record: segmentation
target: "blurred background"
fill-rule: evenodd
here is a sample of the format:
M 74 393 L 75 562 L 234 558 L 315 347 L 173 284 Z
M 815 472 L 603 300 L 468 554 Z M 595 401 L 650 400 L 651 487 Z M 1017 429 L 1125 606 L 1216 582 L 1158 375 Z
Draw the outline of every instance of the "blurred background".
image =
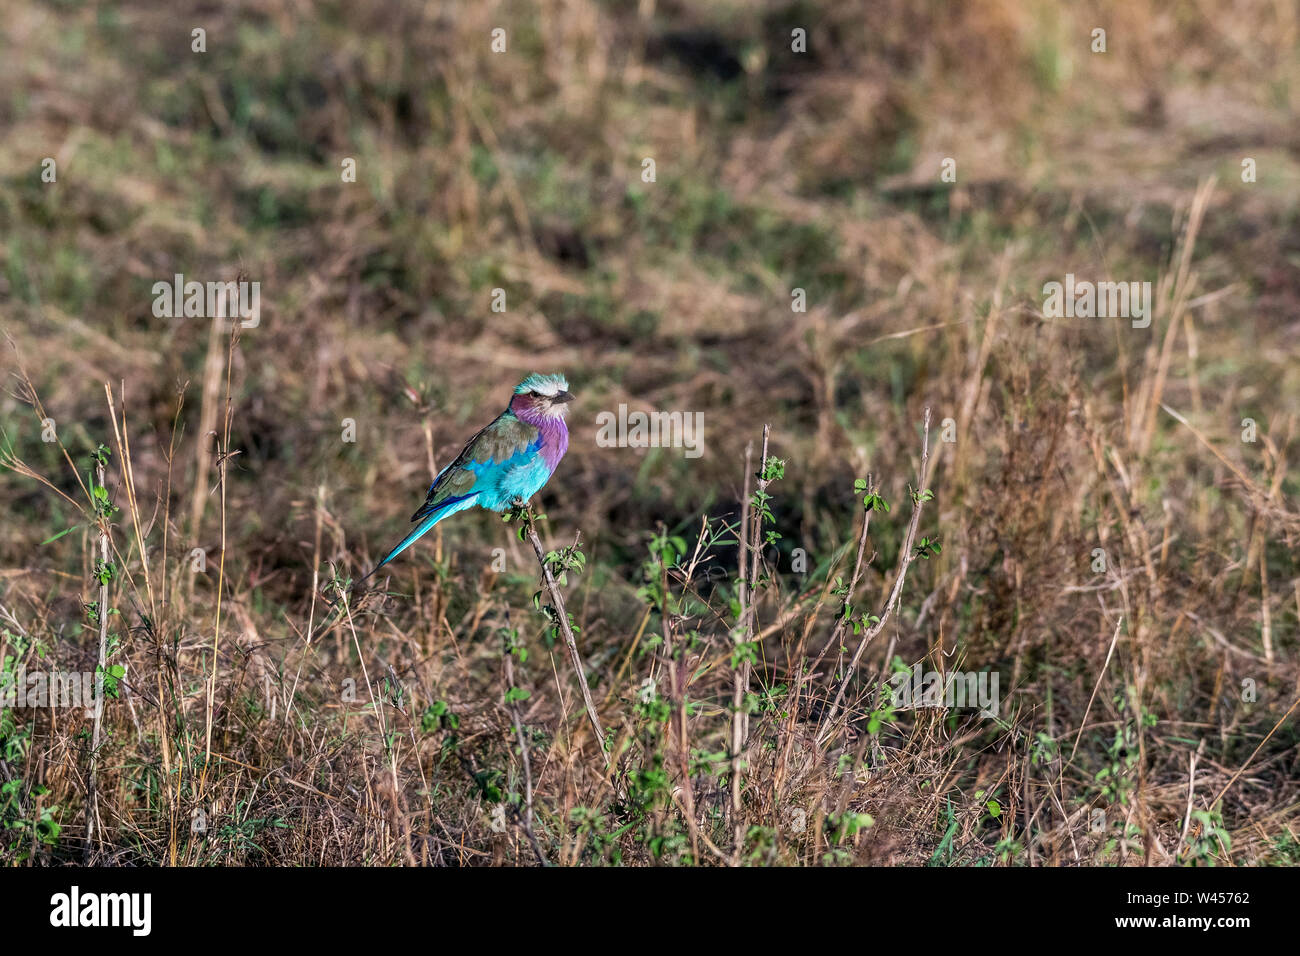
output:
M 1294 451 L 1300 402 L 1300 122 L 1300 8 L 1292 2 L 751 2 L 105 3 L 7 2 L 0 18 L 0 321 L 5 337 L 4 450 L 75 500 L 90 451 L 115 441 L 105 382 L 128 440 L 145 570 L 117 454 L 112 468 L 120 569 L 115 651 L 153 690 L 161 718 L 121 713 L 105 761 L 103 859 L 193 862 L 532 862 L 529 847 L 493 829 L 480 774 L 496 759 L 517 793 L 518 754 L 499 706 L 499 642 L 486 637 L 507 603 L 532 635 L 533 558 L 494 514 L 460 514 L 393 565 L 389 599 L 365 611 L 369 677 L 408 681 L 413 727 L 440 700 L 499 750 L 454 758 L 411 737 L 408 763 L 375 742 L 399 726 L 350 726 L 333 689 L 358 664 L 351 634 L 335 632 L 319 650 L 304 639 L 330 576 L 358 577 L 401 536 L 431 477 L 533 371 L 566 373 L 573 391 L 570 452 L 540 500 L 551 545 L 581 537 L 588 562 L 569 598 L 597 694 L 616 712 L 644 675 L 630 647 L 660 624 L 645 602 L 647 543 L 735 516 L 763 425 L 786 468 L 771 505 L 779 538 L 768 558 L 788 597 L 841 576 L 862 512 L 852 482 L 871 474 L 895 509 L 874 519 L 862 602 L 876 605 L 891 588 L 919 463 L 923 409 L 932 409 L 930 503 L 921 527 L 944 547 L 910 573 L 899 613 L 863 670 L 944 657 L 1000 672 L 1010 725 L 1052 741 L 1032 767 L 1081 749 L 1052 792 L 1000 774 L 1015 762 L 983 738 L 966 763 L 911 725 L 899 744 L 917 761 L 851 800 L 878 823 L 840 844 L 847 862 L 932 862 L 948 828 L 939 794 L 962 808 L 942 862 L 1296 862 L 1297 744 L 1293 720 L 1300 585 Z M 95 529 L 57 492 L 12 467 L 1 473 L 0 598 L 11 660 L 94 667 L 95 635 L 84 629 Z M 81 855 L 85 745 L 77 729 L 10 713 L 8 723 L 10 861 Z M 260 282 L 261 321 L 237 335 L 207 319 L 155 317 L 153 283 L 186 279 Z M 1154 322 L 1045 316 L 1043 285 L 1066 277 L 1153 283 Z M 598 446 L 595 416 L 619 408 L 702 413 L 704 453 Z M 223 784 L 183 768 L 200 759 L 221 556 L 227 635 L 219 642 Z M 349 823 L 365 836 L 348 851 L 317 831 L 325 803 L 310 790 L 374 806 Z M 634 862 L 652 851 L 586 837 L 560 840 L 569 862 Z M 537 661 L 530 723 L 555 730 L 557 687 Z M 261 687 L 301 695 L 293 730 L 275 730 Z M 229 830 L 223 840 L 187 841 L 184 823 L 197 805 Z M 1211 822 L 1185 824 L 1190 756 L 1200 751 L 1199 806 Z M 785 847 L 780 837 L 765 862 L 824 862 L 818 844 Z M 556 835 L 573 825 L 563 780 L 556 787 Z M 789 679 L 765 654 L 758 678 L 768 690 Z M 1132 789 L 1107 793 L 1104 771 L 1114 766 Z M 1100 805 L 1110 828 L 1092 839 L 1085 825 Z M 312 790 L 257 775 L 274 765 Z M 792 571 L 795 548 L 808 555 L 809 578 Z M 998 786 L 1005 816 L 981 809 Z

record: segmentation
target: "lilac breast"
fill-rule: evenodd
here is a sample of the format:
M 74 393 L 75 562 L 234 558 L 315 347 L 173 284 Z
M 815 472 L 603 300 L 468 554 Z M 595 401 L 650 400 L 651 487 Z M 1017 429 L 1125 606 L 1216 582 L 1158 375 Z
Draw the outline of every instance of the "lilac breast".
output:
M 549 471 L 553 472 L 561 459 L 567 451 L 569 438 L 568 430 L 563 420 L 558 418 L 546 418 L 538 423 L 539 433 L 542 443 L 540 450 L 542 458 L 546 463 Z

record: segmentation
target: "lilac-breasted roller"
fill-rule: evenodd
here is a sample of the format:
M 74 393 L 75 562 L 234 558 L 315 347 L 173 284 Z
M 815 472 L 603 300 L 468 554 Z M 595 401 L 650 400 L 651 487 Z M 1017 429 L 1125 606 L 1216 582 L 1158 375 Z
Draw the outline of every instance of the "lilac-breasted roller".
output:
M 437 523 L 452 514 L 476 505 L 500 513 L 520 501 L 526 502 L 547 483 L 568 448 L 567 406 L 574 398 L 563 375 L 533 373 L 517 384 L 507 409 L 474 436 L 455 459 L 438 473 L 426 494 L 425 502 L 411 517 L 417 526 L 364 577 L 369 577 L 409 547 Z

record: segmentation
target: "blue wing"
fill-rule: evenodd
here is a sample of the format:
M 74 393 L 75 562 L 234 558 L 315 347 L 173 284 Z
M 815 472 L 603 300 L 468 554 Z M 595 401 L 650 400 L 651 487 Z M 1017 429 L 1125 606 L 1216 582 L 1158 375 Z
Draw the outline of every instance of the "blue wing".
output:
M 427 492 L 425 501 L 411 518 L 418 525 L 364 577 L 369 577 L 404 551 L 443 518 L 476 504 L 484 492 L 495 487 L 500 476 L 532 458 L 540 447 L 541 439 L 538 429 L 519 420 L 508 410 L 473 436 L 454 460 L 437 475 Z

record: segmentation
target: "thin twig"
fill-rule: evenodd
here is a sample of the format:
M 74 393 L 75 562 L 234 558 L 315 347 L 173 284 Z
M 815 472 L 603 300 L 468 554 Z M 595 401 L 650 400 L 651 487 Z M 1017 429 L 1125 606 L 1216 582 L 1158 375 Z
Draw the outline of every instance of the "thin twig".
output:
M 529 504 L 525 509 L 526 529 L 542 571 L 543 581 L 556 616 L 557 621 L 569 652 L 574 669 L 578 679 L 589 721 L 596 734 L 597 743 L 604 757 L 607 768 L 611 766 L 610 758 L 605 748 L 605 736 L 592 699 L 584 668 L 571 627 L 563 598 L 546 558 L 546 554 L 536 530 L 532 508 Z
M 733 680 L 731 753 L 731 810 L 734 827 L 735 852 L 738 858 L 740 852 L 738 848 L 742 837 L 740 818 L 742 789 L 740 768 L 744 729 L 742 711 L 746 686 L 745 675 L 741 669 L 734 669 Z M 753 446 L 751 442 L 746 445 L 740 528 L 737 540 L 738 556 L 737 596 L 738 600 L 738 626 L 748 620 L 747 554 L 750 506 L 749 501 Z
M 929 460 L 929 444 L 928 440 L 931 416 L 928 406 L 924 413 L 922 454 L 919 471 L 921 483 L 914 494 L 912 517 L 900 556 L 898 574 L 886 604 L 875 624 L 866 630 L 846 670 L 833 703 L 823 720 L 817 736 L 818 744 L 824 743 L 831 730 L 832 724 L 844 700 L 860 660 L 867 646 L 886 626 L 899 600 L 907 571 L 914 558 L 913 547 L 923 509 L 925 488 L 924 484 Z
M 1123 621 L 1122 614 L 1118 619 L 1106 658 L 1100 671 L 1082 718 L 1072 749 L 1070 757 L 1062 767 L 1062 772 L 1073 760 L 1083 731 L 1086 726 L 1087 719 L 1114 651 Z
M 739 865 L 744 843 L 744 824 L 741 816 L 743 789 L 743 770 L 741 756 L 748 734 L 748 715 L 745 708 L 745 699 L 748 695 L 752 666 L 750 655 L 745 653 L 733 690 L 732 765 L 733 865 Z M 762 548 L 763 499 L 759 498 L 759 506 L 755 507 L 750 503 L 748 494 L 750 450 L 747 446 L 746 457 L 746 497 L 743 507 L 748 509 L 748 526 L 748 542 L 741 547 L 739 564 L 742 580 L 747 580 L 748 602 L 742 610 L 746 644 L 755 643 L 756 596 L 759 564 Z M 762 448 L 757 484 L 758 495 L 762 495 L 770 483 L 767 474 L 768 449 L 770 425 L 764 424 Z M 747 552 L 749 559 L 748 572 L 745 567 Z
M 107 652 L 108 588 L 106 568 L 109 556 L 108 517 L 102 510 L 99 516 L 100 583 L 98 607 L 99 638 L 96 676 L 95 681 L 95 697 L 91 749 L 87 781 L 86 842 L 84 850 L 84 861 L 89 864 L 93 855 L 95 838 L 99 831 L 99 812 L 97 796 L 97 766 L 102 737 L 102 721 L 104 694 L 104 682 Z M 104 465 L 101 457 L 96 463 L 96 479 L 100 488 L 106 487 Z
M 859 538 L 855 562 L 848 589 L 844 598 L 844 605 L 851 603 L 859 582 L 864 563 L 866 545 L 869 535 L 870 518 L 872 513 L 871 509 L 864 509 L 862 525 Z M 804 671 L 809 675 L 814 674 L 830 648 L 840 646 L 844 632 L 849 622 L 849 617 L 841 613 L 834 626 L 831 637 L 814 660 Z M 873 494 L 876 489 L 869 474 L 867 481 L 866 495 Z
M 233 407 L 231 391 L 231 380 L 234 352 L 238 339 L 238 324 L 232 332 L 226 366 L 226 406 L 220 456 L 217 461 L 220 493 L 220 552 L 215 599 L 215 616 L 213 628 L 212 655 L 212 666 L 207 691 L 204 768 L 201 777 L 201 791 L 206 784 L 207 770 L 212 751 L 213 716 L 220 646 L 221 622 L 225 584 L 225 569 L 227 549 L 227 462 L 231 456 L 229 447 Z M 200 486 L 207 481 L 200 473 L 196 479 Z
M 1287 721 L 1300 703 L 1300 696 L 1263 739 L 1243 764 L 1218 793 L 1210 805 L 1212 807 L 1220 802 L 1226 793 L 1233 785 L 1276 731 Z
M 1201 738 L 1197 748 L 1190 756 L 1189 765 L 1187 806 L 1182 828 L 1174 856 L 1176 860 L 1180 856 L 1188 834 L 1193 807 L 1194 800 L 1197 763 L 1205 748 L 1205 739 Z
M 525 793 L 525 800 L 522 821 L 524 832 L 540 864 L 545 867 L 548 863 L 536 836 L 533 825 L 533 786 L 528 742 L 523 729 L 523 720 L 515 701 L 509 692 L 515 687 L 511 647 L 506 647 L 503 654 L 504 673 L 507 690 L 505 701 L 515 729 L 523 766 Z

